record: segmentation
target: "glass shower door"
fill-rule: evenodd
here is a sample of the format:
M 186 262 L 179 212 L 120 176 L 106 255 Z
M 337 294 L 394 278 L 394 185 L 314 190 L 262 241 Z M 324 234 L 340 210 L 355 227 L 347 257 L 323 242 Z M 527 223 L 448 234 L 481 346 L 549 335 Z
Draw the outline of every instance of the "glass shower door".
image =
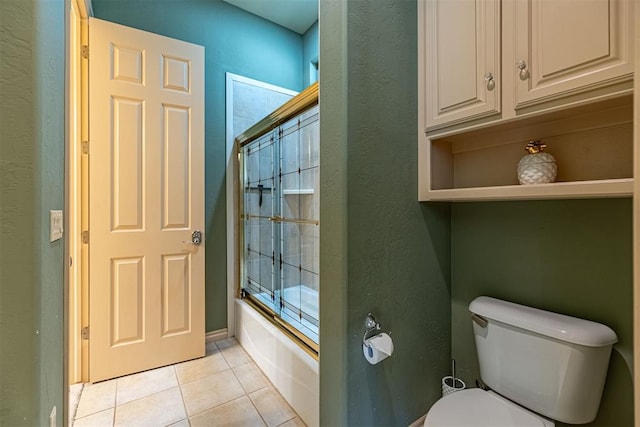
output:
M 292 328 L 303 341 L 318 344 L 319 320 L 319 135 L 318 110 L 317 106 L 289 120 L 273 131 L 242 147 L 244 170 L 244 276 L 242 282 L 244 294 L 266 306 L 287 327 Z
M 275 267 L 275 247 L 277 228 L 272 218 L 277 216 L 276 177 L 274 160 L 275 138 L 273 134 L 268 134 L 258 139 L 244 149 L 244 240 L 245 244 L 244 253 L 244 271 L 243 290 L 252 295 L 259 301 L 269 307 L 274 307 L 276 302 L 279 298 L 278 280 L 276 276 L 277 271 Z
M 281 317 L 313 341 L 318 343 L 319 321 L 318 302 L 319 290 L 319 131 L 318 108 L 316 107 L 285 123 L 280 130 L 280 145 L 281 149 L 280 172 L 282 190 L 280 194 L 280 210 L 282 214 L 282 222 L 280 246 L 282 255 L 281 282 L 282 295 L 281 302 Z

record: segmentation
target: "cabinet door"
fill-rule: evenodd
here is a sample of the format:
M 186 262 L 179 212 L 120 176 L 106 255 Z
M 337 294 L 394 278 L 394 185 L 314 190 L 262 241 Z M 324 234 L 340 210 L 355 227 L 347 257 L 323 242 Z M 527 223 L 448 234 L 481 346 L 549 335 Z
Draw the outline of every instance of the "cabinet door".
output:
M 427 128 L 436 128 L 442 125 L 456 123 L 500 113 L 500 4 L 498 0 L 424 0 L 421 2 L 420 25 L 425 25 L 421 31 L 425 48 L 422 63 L 422 70 L 426 95 L 425 102 Z
M 515 41 L 513 63 L 508 65 L 514 74 L 515 105 L 517 109 L 616 84 L 632 78 L 633 39 L 632 34 L 633 0 L 516 0 L 514 10 L 514 24 L 513 28 Z

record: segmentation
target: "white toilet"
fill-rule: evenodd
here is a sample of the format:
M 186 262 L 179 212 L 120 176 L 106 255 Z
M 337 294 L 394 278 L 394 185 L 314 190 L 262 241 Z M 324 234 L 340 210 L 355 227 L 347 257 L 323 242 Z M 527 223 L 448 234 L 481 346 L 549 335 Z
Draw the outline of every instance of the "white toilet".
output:
M 458 391 L 441 398 L 429 410 L 424 423 L 424 427 L 554 427 L 554 420 L 570 424 L 582 424 L 592 422 L 596 417 L 606 377 L 612 347 L 617 341 L 617 335 L 605 325 L 487 297 L 478 297 L 470 304 L 481 379 L 491 391 L 476 388 Z

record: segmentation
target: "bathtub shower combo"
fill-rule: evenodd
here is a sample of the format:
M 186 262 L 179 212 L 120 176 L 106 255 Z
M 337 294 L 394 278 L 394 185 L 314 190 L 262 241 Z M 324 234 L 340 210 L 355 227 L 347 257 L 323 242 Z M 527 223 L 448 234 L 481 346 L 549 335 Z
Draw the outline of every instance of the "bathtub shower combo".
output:
M 241 182 L 241 217 L 242 221 L 241 244 L 241 296 L 252 301 L 313 351 L 318 352 L 319 316 L 319 164 L 319 119 L 317 97 L 312 101 L 307 89 L 266 118 L 272 124 L 259 123 L 240 136 Z

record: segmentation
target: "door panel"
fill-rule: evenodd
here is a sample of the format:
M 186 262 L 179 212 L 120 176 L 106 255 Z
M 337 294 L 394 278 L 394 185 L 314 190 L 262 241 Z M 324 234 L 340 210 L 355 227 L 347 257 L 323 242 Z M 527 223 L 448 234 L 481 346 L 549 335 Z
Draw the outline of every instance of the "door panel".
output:
M 425 2 L 424 9 L 426 59 L 425 69 L 429 78 L 426 82 L 426 120 L 427 128 L 434 129 L 446 124 L 451 124 L 492 115 L 500 112 L 500 3 L 496 0 L 433 0 Z M 493 79 L 491 85 L 487 80 L 489 73 Z
M 202 47 L 95 19 L 90 19 L 90 101 L 90 145 L 89 166 L 90 208 L 90 381 L 97 381 L 187 360 L 204 355 L 204 246 L 189 244 L 193 230 L 204 231 L 204 51 Z
M 190 296 L 191 292 L 190 277 L 187 273 L 190 269 L 189 263 L 190 261 L 189 256 L 183 254 L 163 255 L 162 306 L 162 336 L 167 336 L 182 333 L 189 331 L 191 315 L 190 310 Z
M 614 84 L 631 78 L 632 72 L 633 41 L 629 31 L 633 2 L 626 0 L 587 0 L 579 1 L 557 0 L 519 0 L 515 2 L 514 14 L 516 43 L 514 55 L 510 69 L 514 74 L 516 108 L 521 108 Z M 517 64 L 523 60 L 527 70 L 521 75 Z
M 146 295 L 143 271 L 144 271 L 144 258 L 139 257 L 120 259 L 112 259 L 112 265 L 110 293 L 112 326 L 111 346 L 117 346 L 137 342 L 141 342 L 144 338 L 143 334 L 144 326 L 144 296 Z
M 190 136 L 189 132 L 190 114 L 189 109 L 184 107 L 163 105 L 164 112 L 163 116 L 164 126 L 162 174 L 163 190 L 162 194 L 163 218 L 163 229 L 189 227 L 190 208 L 189 204 L 190 184 Z
M 113 121 L 113 141 L 111 148 L 112 163 L 109 173 L 112 178 L 113 197 L 111 217 L 112 231 L 133 230 L 143 230 L 143 196 L 144 174 L 143 154 L 146 142 L 143 138 L 144 116 L 144 100 L 138 100 L 118 98 L 113 97 L 112 101 Z

